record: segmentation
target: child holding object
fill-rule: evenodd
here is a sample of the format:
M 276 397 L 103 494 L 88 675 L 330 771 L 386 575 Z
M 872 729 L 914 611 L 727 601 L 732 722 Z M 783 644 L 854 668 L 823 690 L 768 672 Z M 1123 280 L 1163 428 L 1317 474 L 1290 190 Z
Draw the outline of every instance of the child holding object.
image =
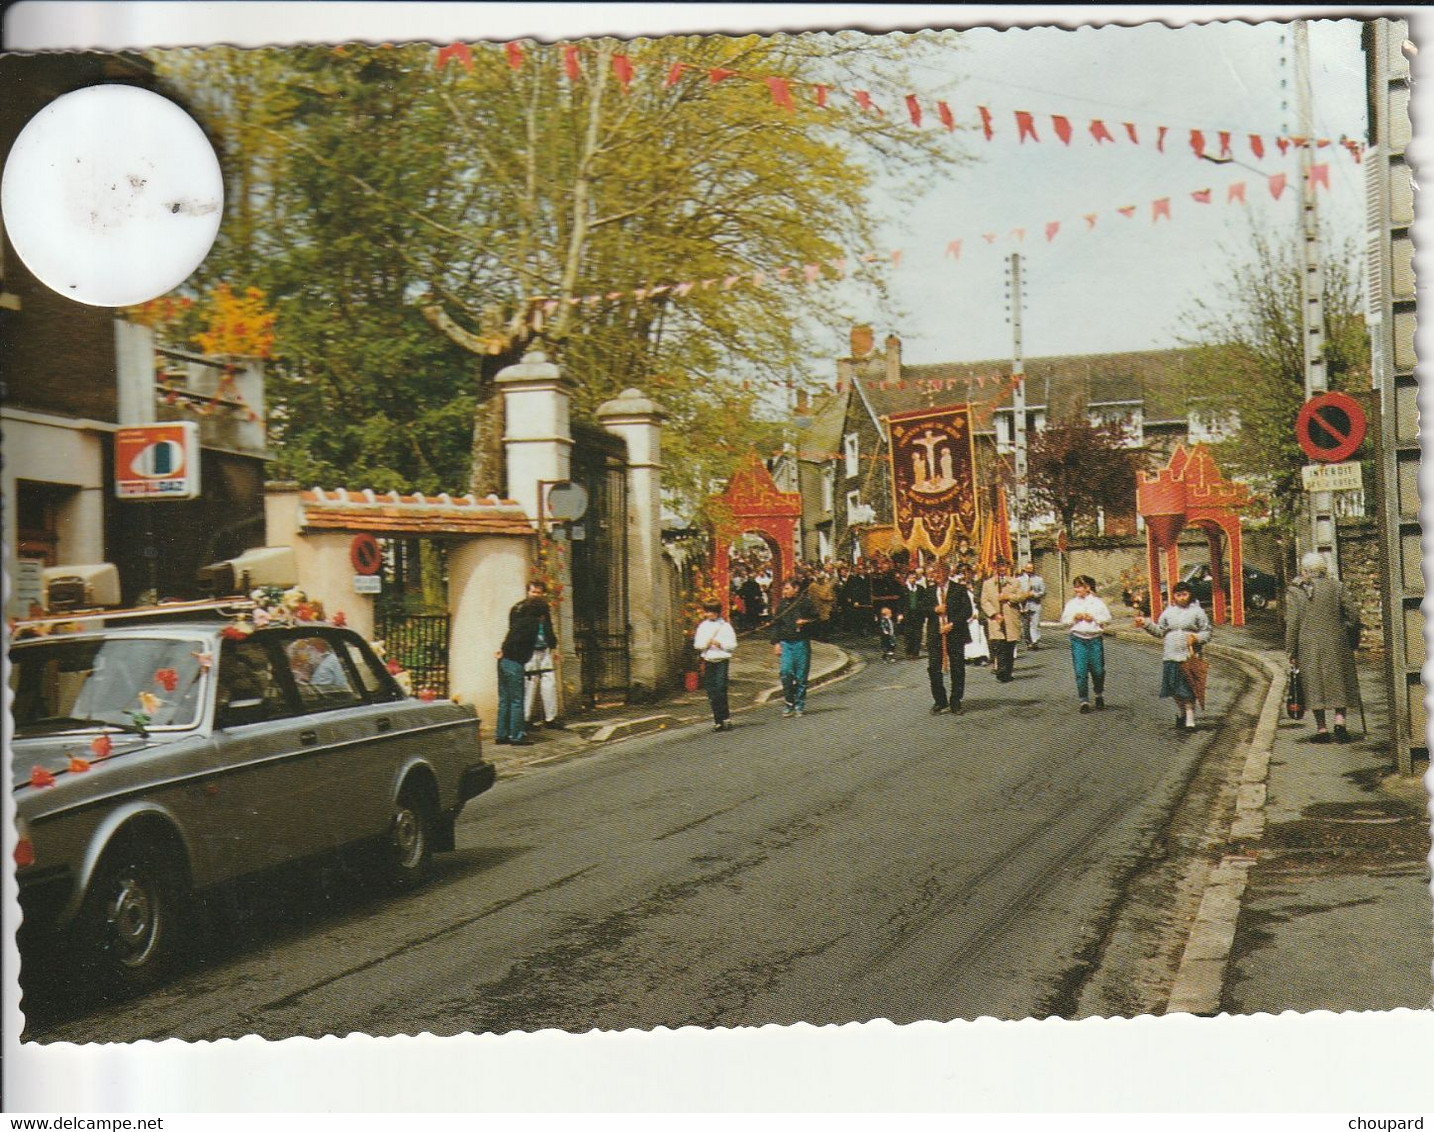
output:
M 880 608 L 877 622 L 881 645 L 883 659 L 888 663 L 895 663 L 896 657 L 896 623 L 890 607 L 884 605 Z
M 1061 624 L 1068 629 L 1080 711 L 1087 714 L 1092 708 L 1089 693 L 1090 683 L 1094 685 L 1094 706 L 1098 711 L 1106 707 L 1103 696 L 1105 677 L 1103 631 L 1112 618 L 1108 606 L 1095 594 L 1096 584 L 1092 576 L 1080 575 L 1073 579 L 1074 596 L 1067 602 L 1061 616 Z
M 734 628 L 722 615 L 722 604 L 716 600 L 704 603 L 704 620 L 697 625 L 692 643 L 704 663 L 705 686 L 713 716 L 714 731 L 732 730 L 728 697 L 730 660 L 738 644 Z
M 1172 604 L 1163 610 L 1159 618 L 1152 622 L 1137 614 L 1133 624 L 1158 638 L 1163 638 L 1163 667 L 1160 697 L 1173 697 L 1180 712 L 1176 726 L 1187 733 L 1196 730 L 1194 712 L 1197 696 L 1185 673 L 1184 664 L 1191 654 L 1211 638 L 1211 625 L 1203 609 L 1197 604 L 1193 604 L 1191 588 L 1186 582 L 1178 582 L 1171 589 Z

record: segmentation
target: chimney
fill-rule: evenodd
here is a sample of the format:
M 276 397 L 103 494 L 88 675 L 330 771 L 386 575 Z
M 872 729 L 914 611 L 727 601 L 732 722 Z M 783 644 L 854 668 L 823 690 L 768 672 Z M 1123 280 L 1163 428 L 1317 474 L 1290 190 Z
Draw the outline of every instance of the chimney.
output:
M 859 325 L 851 328 L 850 335 L 850 355 L 852 359 L 859 359 L 870 355 L 874 350 L 874 333 L 871 325 Z
M 894 333 L 887 336 L 885 342 L 886 380 L 893 383 L 901 381 L 902 364 L 901 359 L 901 342 L 898 336 Z

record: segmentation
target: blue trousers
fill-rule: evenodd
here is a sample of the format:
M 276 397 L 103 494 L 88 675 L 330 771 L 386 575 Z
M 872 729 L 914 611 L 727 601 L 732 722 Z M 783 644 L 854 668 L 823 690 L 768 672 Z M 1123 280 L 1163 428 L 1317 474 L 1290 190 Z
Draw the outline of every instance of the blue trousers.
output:
M 728 697 L 730 660 L 705 661 L 705 688 L 713 715 L 714 723 L 719 724 L 724 723 L 730 716 Z
M 786 705 L 795 710 L 804 710 L 811 656 L 810 641 L 806 640 L 780 641 L 781 651 L 779 672 Z
M 498 711 L 495 729 L 496 739 L 501 743 L 525 738 L 525 666 L 508 658 L 500 658 L 498 662 L 498 692 L 499 696 Z
M 1096 696 L 1103 695 L 1105 671 L 1103 639 L 1099 637 L 1085 639 L 1071 634 L 1070 639 L 1072 658 L 1078 696 L 1083 701 L 1088 700 L 1089 682 L 1093 682 Z

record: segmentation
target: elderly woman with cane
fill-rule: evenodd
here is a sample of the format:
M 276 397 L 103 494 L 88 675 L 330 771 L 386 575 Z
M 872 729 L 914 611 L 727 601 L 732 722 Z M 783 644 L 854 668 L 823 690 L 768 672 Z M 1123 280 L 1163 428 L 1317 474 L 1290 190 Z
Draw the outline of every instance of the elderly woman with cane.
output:
M 1322 744 L 1332 741 L 1325 714 L 1333 708 L 1333 741 L 1347 743 L 1346 708 L 1362 705 L 1353 653 L 1361 626 L 1358 608 L 1341 582 L 1329 576 L 1328 560 L 1320 552 L 1309 552 L 1301 560 L 1301 576 L 1288 591 L 1286 601 L 1286 649 L 1292 664 L 1300 670 L 1304 685 L 1306 706 L 1312 710 L 1317 730 L 1311 741 Z

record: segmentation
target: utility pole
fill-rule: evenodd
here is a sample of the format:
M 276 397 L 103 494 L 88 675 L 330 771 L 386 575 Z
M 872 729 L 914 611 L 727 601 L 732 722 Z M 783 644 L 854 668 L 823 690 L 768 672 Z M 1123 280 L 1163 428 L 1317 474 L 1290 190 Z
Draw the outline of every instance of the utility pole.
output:
M 1324 329 L 1324 277 L 1319 239 L 1316 192 L 1312 177 L 1314 133 L 1307 20 L 1299 19 L 1293 23 L 1300 144 L 1302 264 L 1302 330 L 1306 400 L 1328 391 Z M 1338 575 L 1337 535 L 1333 491 L 1315 491 L 1308 494 L 1311 549 L 1323 553 L 1333 575 Z
M 1013 386 L 1015 499 L 1017 539 L 1016 553 L 1017 566 L 1031 559 L 1028 495 L 1027 417 L 1023 350 L 1021 261 L 1018 252 L 1010 255 L 1010 319 L 1013 330 L 1012 380 Z

